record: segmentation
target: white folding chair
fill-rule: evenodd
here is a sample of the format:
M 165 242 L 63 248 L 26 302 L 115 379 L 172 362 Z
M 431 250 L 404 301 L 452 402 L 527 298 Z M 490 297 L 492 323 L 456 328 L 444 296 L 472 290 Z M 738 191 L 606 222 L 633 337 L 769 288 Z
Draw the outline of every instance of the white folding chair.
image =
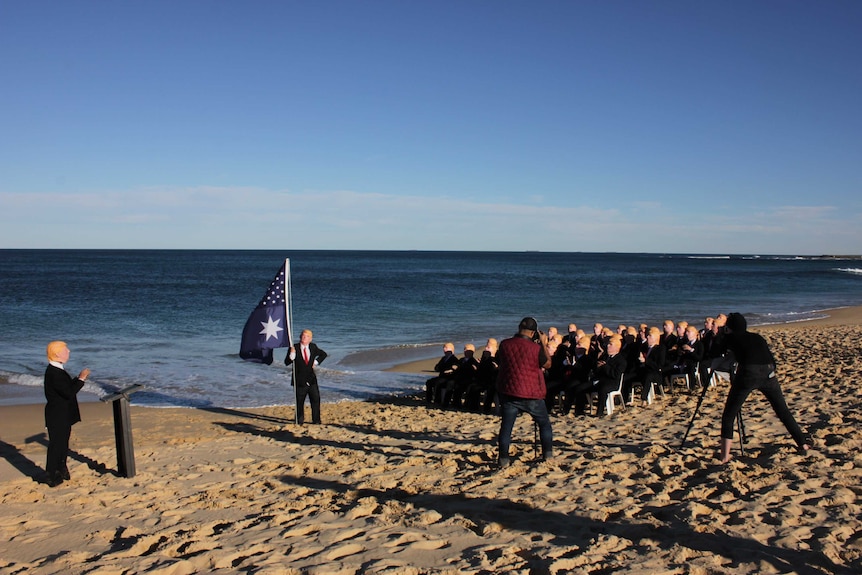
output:
M 663 399 L 665 395 L 664 387 L 661 381 L 651 381 L 647 383 L 650 387 L 647 394 L 647 405 L 651 405 L 651 404 L 659 394 Z
M 623 395 L 623 387 L 624 373 L 620 378 L 619 387 L 615 390 L 609 392 L 605 407 L 605 413 L 608 417 L 613 413 L 615 404 L 615 399 L 619 399 L 620 406 L 622 410 L 625 410 L 625 401 Z M 597 401 L 598 396 L 598 392 L 591 392 L 590 397 L 591 405 L 594 399 Z M 595 408 L 598 409 L 598 404 Z
M 720 383 L 723 379 L 730 383 L 730 373 L 722 371 L 712 371 L 709 381 L 709 386 L 714 387 Z

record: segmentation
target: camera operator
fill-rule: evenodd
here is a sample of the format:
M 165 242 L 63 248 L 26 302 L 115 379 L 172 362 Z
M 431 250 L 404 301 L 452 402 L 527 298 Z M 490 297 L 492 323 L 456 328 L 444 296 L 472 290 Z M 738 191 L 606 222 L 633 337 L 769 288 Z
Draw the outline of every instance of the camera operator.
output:
M 501 342 L 498 351 L 499 371 L 497 379 L 497 389 L 499 396 L 501 412 L 501 425 L 499 435 L 499 466 L 502 468 L 510 465 L 509 449 L 511 442 L 511 436 L 516 418 L 521 412 L 528 413 L 538 426 L 542 448 L 542 459 L 547 460 L 553 456 L 553 436 L 550 418 L 545 404 L 546 390 L 543 368 L 547 369 L 551 364 L 551 357 L 547 345 L 547 336 L 539 331 L 536 320 L 531 317 L 525 317 L 520 322 L 517 334 Z
M 775 361 L 766 341 L 761 335 L 747 331 L 747 322 L 740 313 L 731 313 L 727 319 L 727 347 L 733 354 L 738 364 L 736 373 L 732 380 L 721 421 L 721 463 L 727 463 L 731 458 L 730 453 L 732 445 L 734 423 L 748 395 L 756 389 L 760 390 L 767 398 L 776 414 L 795 440 L 800 450 L 807 451 L 811 448 L 811 439 L 803 433 L 787 406 L 779 383 L 775 373 Z

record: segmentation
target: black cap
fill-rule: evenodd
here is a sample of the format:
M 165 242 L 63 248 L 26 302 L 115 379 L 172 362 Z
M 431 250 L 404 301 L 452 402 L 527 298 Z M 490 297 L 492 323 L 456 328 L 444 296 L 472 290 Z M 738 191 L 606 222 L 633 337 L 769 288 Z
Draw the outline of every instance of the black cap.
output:
M 538 331 L 538 327 L 537 322 L 534 318 L 530 317 L 526 317 L 521 320 L 519 327 L 519 331 L 524 330 L 534 331 Z
M 727 318 L 726 327 L 735 332 L 745 332 L 747 329 L 747 322 L 743 315 L 739 313 L 730 313 Z

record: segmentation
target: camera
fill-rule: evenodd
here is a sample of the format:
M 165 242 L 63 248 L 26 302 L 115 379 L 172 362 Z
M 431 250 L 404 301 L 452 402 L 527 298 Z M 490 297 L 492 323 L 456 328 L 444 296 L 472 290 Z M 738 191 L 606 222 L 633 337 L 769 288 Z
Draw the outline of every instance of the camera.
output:
M 541 337 L 542 333 L 540 330 L 535 330 L 531 339 L 536 343 L 541 344 Z

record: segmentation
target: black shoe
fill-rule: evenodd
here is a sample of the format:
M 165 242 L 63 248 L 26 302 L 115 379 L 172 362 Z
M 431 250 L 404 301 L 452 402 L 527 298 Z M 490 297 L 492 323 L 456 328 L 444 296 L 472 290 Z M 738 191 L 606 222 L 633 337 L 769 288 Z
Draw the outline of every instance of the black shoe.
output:
M 64 480 L 70 480 L 71 478 L 68 469 L 64 469 L 61 473 L 60 471 L 60 477 Z
M 63 483 L 64 479 L 60 473 L 55 473 L 48 476 L 45 482 L 49 487 L 56 487 Z

